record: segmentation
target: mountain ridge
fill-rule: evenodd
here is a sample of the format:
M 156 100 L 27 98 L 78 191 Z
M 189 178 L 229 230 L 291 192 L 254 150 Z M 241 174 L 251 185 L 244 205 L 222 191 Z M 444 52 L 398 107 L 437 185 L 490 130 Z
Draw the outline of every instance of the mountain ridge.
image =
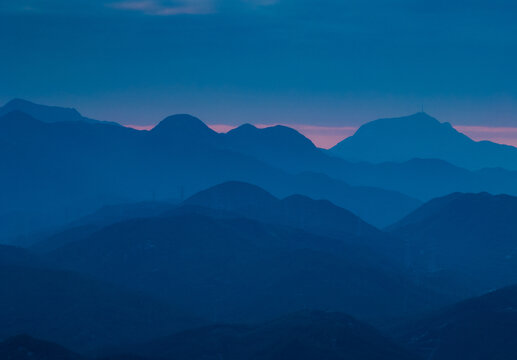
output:
M 14 111 L 19 111 L 27 114 L 43 122 L 49 123 L 56 122 L 76 122 L 99 123 L 117 126 L 122 126 L 115 122 L 90 119 L 81 115 L 75 108 L 67 108 L 56 106 L 50 106 L 38 104 L 30 101 L 18 98 L 15 98 L 4 104 L 0 109 L 0 117 Z

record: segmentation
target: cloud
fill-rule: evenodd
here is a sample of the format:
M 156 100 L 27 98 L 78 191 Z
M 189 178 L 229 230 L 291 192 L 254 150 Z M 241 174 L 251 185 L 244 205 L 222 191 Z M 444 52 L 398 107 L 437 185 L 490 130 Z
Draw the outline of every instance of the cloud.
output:
M 49 13 L 54 14 L 84 14 L 117 13 L 121 11 L 132 12 L 148 15 L 163 15 L 198 14 L 209 14 L 218 12 L 235 11 L 240 11 L 244 9 L 251 9 L 275 4 L 279 0 L 0 0 L 0 13 L 36 13 L 45 14 Z
M 207 14 L 215 12 L 214 1 L 210 0 L 171 0 L 167 1 L 153 0 L 129 0 L 127 1 L 120 1 L 107 4 L 107 6 L 116 9 L 140 12 L 149 15 L 163 15 L 198 14 Z
M 232 8 L 239 9 L 245 6 L 249 7 L 266 6 L 275 4 L 278 0 L 123 0 L 112 2 L 105 5 L 111 8 L 121 10 L 135 11 L 149 15 L 169 15 L 192 14 L 209 14 L 218 12 L 222 9 L 228 10 Z

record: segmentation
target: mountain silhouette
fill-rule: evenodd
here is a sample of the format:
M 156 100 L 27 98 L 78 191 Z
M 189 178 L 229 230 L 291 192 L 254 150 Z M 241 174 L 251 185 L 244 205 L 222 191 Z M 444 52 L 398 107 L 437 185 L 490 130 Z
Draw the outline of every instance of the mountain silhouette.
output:
M 239 218 L 214 218 L 193 213 L 187 213 L 168 217 L 131 220 L 109 226 L 84 239 L 69 243 L 49 254 L 50 262 L 56 266 L 89 274 L 103 280 L 144 292 L 214 321 L 257 321 L 271 318 L 286 312 L 306 308 L 345 310 L 364 319 L 388 314 L 400 314 L 434 306 L 444 300 L 421 286 L 417 286 L 408 281 L 402 270 L 371 250 L 346 244 L 339 240 L 321 237 L 290 228 Z
M 451 164 L 445 161 L 437 159 L 419 159 L 415 158 L 401 163 L 397 162 L 388 162 L 376 164 L 363 162 L 357 163 L 349 163 L 345 162 L 340 165 L 332 166 L 333 170 L 323 171 L 354 186 L 368 186 L 397 191 L 423 201 L 428 201 L 434 198 L 443 196 L 456 192 L 476 192 L 505 193 L 512 195 L 517 195 L 517 172 L 505 170 L 501 168 L 484 169 L 477 171 L 471 171 Z
M 176 114 L 178 115 L 173 115 L 166 118 L 153 128 L 150 133 L 156 137 L 164 138 L 168 141 L 174 141 L 183 143 L 185 142 L 206 143 L 210 144 L 214 140 L 219 137 L 219 134 L 212 130 L 200 120 L 193 116 L 186 114 Z
M 311 141 L 295 130 L 282 126 L 278 126 L 259 129 L 248 123 L 228 132 L 219 143 L 230 149 L 247 154 L 267 163 L 295 174 L 304 172 L 321 173 L 355 186 L 367 186 L 381 188 L 400 192 L 424 201 L 454 192 L 481 192 L 506 193 L 517 195 L 517 172 L 497 170 L 470 171 L 442 160 L 409 157 L 408 161 L 373 164 L 362 162 L 351 162 L 335 157 L 333 152 L 316 148 Z M 431 126 L 436 125 L 436 121 L 430 120 Z M 403 155 L 412 154 L 403 150 Z M 495 166 L 488 162 L 487 166 Z M 447 126 L 448 130 L 456 131 Z
M 272 360 L 294 359 L 303 360 L 315 360 L 319 359 L 334 360 L 352 359 L 357 360 L 370 360 L 377 359 L 390 360 L 417 359 L 416 357 L 393 342 L 368 325 L 364 324 L 345 314 L 330 312 L 311 311 L 307 310 L 284 316 L 266 323 L 255 325 L 221 325 L 191 330 L 153 341 L 137 347 L 135 351 L 150 359 L 205 360 L 227 359 L 234 360 L 246 359 L 253 360 L 265 359 Z
M 62 226 L 105 205 L 124 202 L 165 201 L 187 197 L 201 190 L 225 181 L 236 180 L 257 184 L 274 194 L 283 197 L 297 193 L 317 198 L 325 198 L 361 216 L 367 222 L 382 226 L 395 221 L 421 205 L 418 201 L 400 193 L 378 189 L 360 189 L 328 177 L 294 174 L 275 167 L 248 155 L 230 149 L 218 145 L 219 137 L 198 120 L 187 116 L 172 117 L 152 131 L 139 131 L 123 127 L 77 121 L 69 122 L 43 123 L 21 112 L 12 112 L 0 118 L 0 152 L 8 155 L 0 164 L 0 173 L 9 175 L 0 178 L 0 221 L 7 226 L 1 228 L 0 239 L 22 244 L 28 233 Z M 204 140 L 198 132 L 205 134 L 210 140 Z M 184 133 L 175 130 L 184 129 Z
M 517 224 L 514 217 L 517 212 L 517 198 L 506 195 L 491 195 L 486 193 L 472 194 L 455 193 L 444 197 L 435 199 L 425 204 L 414 212 L 389 228 L 393 235 L 406 241 L 405 255 L 408 266 L 426 272 L 446 271 L 454 273 L 465 284 L 469 284 L 474 292 L 479 293 L 517 282 L 515 243 L 517 236 Z
M 311 165 L 326 157 L 310 140 L 292 128 L 280 125 L 267 127 L 260 129 L 250 124 L 244 124 L 224 134 L 222 141 L 223 146 L 235 151 L 246 154 L 272 165 L 294 173 L 302 171 L 313 171 Z
M 9 113 L 18 111 L 25 113 L 43 122 L 49 123 L 58 122 L 73 122 L 78 121 L 90 123 L 101 123 L 115 125 L 119 126 L 119 124 L 115 122 L 100 121 L 83 117 L 76 109 L 42 105 L 21 99 L 13 99 L 0 108 L 0 117 Z
M 397 335 L 400 341 L 422 354 L 423 358 L 430 358 L 438 360 L 469 359 L 477 360 L 488 359 L 513 359 L 517 357 L 517 346 L 514 335 L 517 330 L 517 285 L 488 293 L 485 295 L 464 301 L 427 316 L 409 322 L 392 333 Z
M 512 170 L 517 170 L 517 148 L 486 141 L 476 142 L 456 130 L 448 123 L 442 123 L 425 113 L 419 113 L 406 117 L 381 119 L 370 122 L 360 127 L 354 135 L 344 140 L 331 149 L 332 153 L 352 161 L 366 161 L 376 163 L 391 161 L 398 162 L 408 161 L 414 158 L 439 159 L 444 160 L 458 166 L 476 170 L 489 167 L 500 167 Z
M 301 195 L 292 195 L 281 200 L 273 196 L 261 188 L 254 185 L 240 182 L 227 182 L 197 193 L 184 202 L 188 205 L 194 205 L 223 210 L 264 222 L 289 226 L 324 236 L 340 238 L 381 236 L 381 232 L 372 226 L 366 223 L 349 211 L 339 207 L 326 200 L 314 200 Z

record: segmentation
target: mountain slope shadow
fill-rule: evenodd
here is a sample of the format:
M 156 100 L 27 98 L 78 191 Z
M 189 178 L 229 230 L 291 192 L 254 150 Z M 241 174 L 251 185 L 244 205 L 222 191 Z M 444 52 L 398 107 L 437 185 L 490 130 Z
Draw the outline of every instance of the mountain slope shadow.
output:
M 253 360 L 283 360 L 287 359 L 308 360 L 343 360 L 347 359 L 362 360 L 406 360 L 418 358 L 379 333 L 375 329 L 348 316 L 340 313 L 311 311 L 302 311 L 265 323 L 253 326 L 235 325 L 222 325 L 186 331 L 169 337 L 156 340 L 135 348 L 136 352 L 153 359 L 202 360 L 223 359 L 234 360 L 246 359 Z

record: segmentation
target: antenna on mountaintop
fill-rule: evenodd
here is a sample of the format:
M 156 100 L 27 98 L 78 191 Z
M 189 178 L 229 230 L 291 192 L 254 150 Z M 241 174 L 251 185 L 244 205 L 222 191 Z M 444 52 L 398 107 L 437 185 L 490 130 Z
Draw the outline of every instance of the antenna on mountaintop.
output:
M 424 113 L 424 106 L 422 103 L 421 108 L 421 113 Z

